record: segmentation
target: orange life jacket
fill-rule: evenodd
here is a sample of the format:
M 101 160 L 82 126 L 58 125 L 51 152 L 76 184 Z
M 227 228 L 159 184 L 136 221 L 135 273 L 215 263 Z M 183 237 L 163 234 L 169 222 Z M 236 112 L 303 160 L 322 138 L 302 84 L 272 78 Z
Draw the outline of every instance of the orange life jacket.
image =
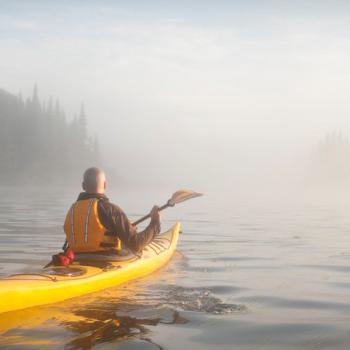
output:
M 110 236 L 106 235 L 106 229 L 102 224 L 98 216 L 98 203 L 99 199 L 93 197 L 92 199 L 80 200 L 73 204 L 67 213 L 64 225 L 64 229 L 69 247 L 76 253 L 83 252 L 93 252 L 111 250 L 121 250 L 121 241 L 114 236 Z

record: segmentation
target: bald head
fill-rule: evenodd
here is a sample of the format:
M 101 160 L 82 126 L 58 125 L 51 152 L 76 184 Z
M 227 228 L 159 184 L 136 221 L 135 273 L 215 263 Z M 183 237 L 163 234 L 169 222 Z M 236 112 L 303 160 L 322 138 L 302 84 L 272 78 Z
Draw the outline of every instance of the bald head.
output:
M 82 186 L 84 190 L 88 193 L 96 193 L 103 194 L 105 193 L 106 185 L 106 177 L 104 171 L 100 169 L 95 167 L 92 167 L 87 169 L 84 173 Z

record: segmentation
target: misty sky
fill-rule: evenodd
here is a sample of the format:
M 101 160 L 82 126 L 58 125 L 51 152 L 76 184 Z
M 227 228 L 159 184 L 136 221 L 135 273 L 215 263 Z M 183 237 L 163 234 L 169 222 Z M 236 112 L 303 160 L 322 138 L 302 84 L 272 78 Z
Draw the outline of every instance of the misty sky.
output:
M 30 95 L 33 85 L 37 82 L 42 99 L 51 95 L 59 97 L 69 117 L 78 110 L 81 102 L 85 104 L 90 124 L 90 132 L 98 134 L 104 156 L 111 165 L 120 170 L 122 176 L 157 181 L 172 173 L 169 183 L 180 186 L 199 187 L 209 183 L 239 183 L 244 179 L 265 178 L 271 169 L 282 177 L 286 168 L 307 156 L 317 142 L 327 132 L 336 129 L 350 135 L 350 110 L 348 92 L 350 69 L 350 2 L 345 1 L 140 1 L 8 1 L 0 0 L 0 87 L 16 94 L 21 91 L 24 96 Z

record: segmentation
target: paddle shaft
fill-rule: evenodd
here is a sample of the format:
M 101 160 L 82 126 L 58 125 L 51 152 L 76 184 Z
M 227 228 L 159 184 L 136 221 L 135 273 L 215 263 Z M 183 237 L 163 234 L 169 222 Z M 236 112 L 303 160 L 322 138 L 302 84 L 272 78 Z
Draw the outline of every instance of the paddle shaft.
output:
M 148 214 L 143 217 L 132 223 L 133 226 L 135 226 L 144 221 L 150 218 L 151 216 L 151 214 Z M 164 204 L 163 206 L 159 207 L 159 211 L 161 211 L 171 206 L 169 203 Z

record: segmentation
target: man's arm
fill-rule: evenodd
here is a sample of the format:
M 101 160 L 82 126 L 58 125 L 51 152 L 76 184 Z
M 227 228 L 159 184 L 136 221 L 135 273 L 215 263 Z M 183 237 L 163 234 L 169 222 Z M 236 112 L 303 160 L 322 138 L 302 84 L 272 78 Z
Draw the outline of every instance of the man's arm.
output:
M 131 223 L 125 214 L 121 211 L 119 220 L 125 224 L 121 225 L 124 229 L 117 231 L 117 235 L 126 246 L 130 249 L 135 252 L 139 252 L 148 244 L 153 240 L 156 235 L 160 233 L 160 220 L 153 217 L 149 225 L 141 232 L 137 232 L 137 230 Z
M 144 231 L 138 233 L 136 228 L 131 223 L 124 212 L 118 207 L 110 203 L 102 203 L 100 212 L 102 224 L 111 232 L 115 233 L 118 238 L 131 250 L 134 252 L 139 252 L 148 244 L 152 241 L 155 236 L 160 233 L 160 219 L 158 207 L 154 207 L 151 212 L 151 221 Z

